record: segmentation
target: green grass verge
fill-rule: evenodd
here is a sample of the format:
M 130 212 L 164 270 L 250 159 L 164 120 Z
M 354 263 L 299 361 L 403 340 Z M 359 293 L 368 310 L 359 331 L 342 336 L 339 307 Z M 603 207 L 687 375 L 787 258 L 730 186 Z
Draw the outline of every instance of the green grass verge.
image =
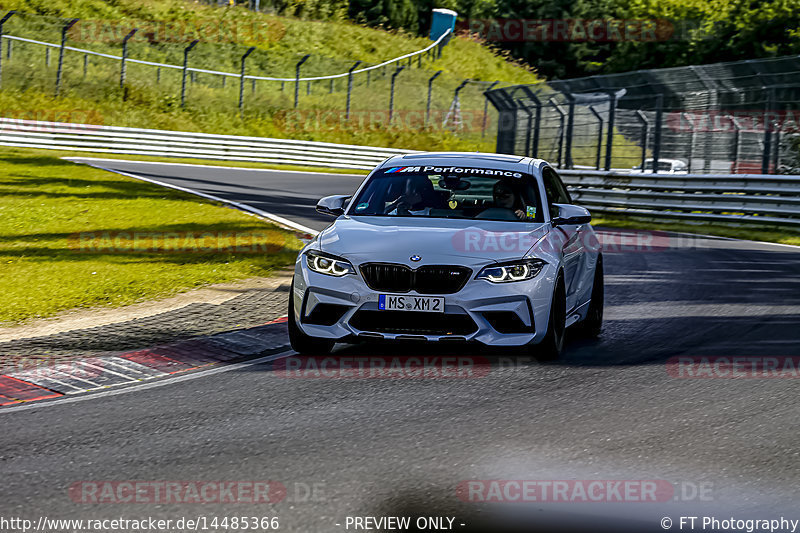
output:
M 607 215 L 601 214 L 593 217 L 592 225 L 596 227 L 621 228 L 668 231 L 684 233 L 701 234 L 740 239 L 769 242 L 800 246 L 800 230 L 794 230 L 769 226 L 760 227 L 751 225 L 731 226 L 705 222 L 691 223 L 660 221 L 650 218 Z
M 100 306 L 118 306 L 169 295 L 207 284 L 265 275 L 293 263 L 301 243 L 294 235 L 262 220 L 187 194 L 61 160 L 57 156 L 29 150 L 4 149 L 0 158 L 0 262 L 4 274 L 0 278 L 0 324 L 7 325 L 32 318 L 50 316 L 67 309 Z

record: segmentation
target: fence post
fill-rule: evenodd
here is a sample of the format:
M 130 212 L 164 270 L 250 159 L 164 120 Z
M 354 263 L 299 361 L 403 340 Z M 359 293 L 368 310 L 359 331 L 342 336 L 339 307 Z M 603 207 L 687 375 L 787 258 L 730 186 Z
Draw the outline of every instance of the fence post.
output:
M 453 109 L 453 123 L 454 129 L 460 129 L 461 125 L 460 118 L 460 102 L 458 107 L 454 106 L 450 109 Z M 459 86 L 454 90 L 454 97 L 453 101 L 454 103 L 459 102 L 459 94 L 462 89 L 472 80 L 468 78 L 463 80 Z M 450 116 L 449 110 L 441 126 L 445 127 L 448 119 Z
M 238 107 L 240 111 L 240 115 L 243 110 L 244 98 L 245 75 L 246 69 L 246 60 L 249 55 L 255 50 L 255 47 L 250 47 L 242 56 L 240 62 L 240 75 L 239 94 L 239 98 Z
M 484 98 L 484 107 L 482 121 L 482 125 L 481 138 L 485 138 L 485 132 L 487 120 L 488 110 L 488 99 Z M 498 85 L 501 81 L 497 80 L 488 87 L 487 91 L 491 91 L 494 87 Z
M 84 80 L 87 76 L 88 70 L 88 54 L 84 54 L 83 59 L 83 76 Z M 159 75 L 160 73 L 160 67 L 159 69 Z
M 648 142 L 649 128 L 649 122 L 646 116 L 641 110 L 637 110 L 635 114 L 642 124 L 643 129 L 642 132 L 642 142 L 641 163 L 641 167 L 643 174 L 645 169 L 646 155 L 647 146 Z M 598 159 L 599 162 L 599 156 Z
M 126 61 L 128 54 L 128 41 L 138 30 L 137 28 L 133 28 L 123 39 L 122 47 L 123 45 L 122 54 L 120 72 L 120 88 L 123 89 L 125 84 L 126 70 Z
M 67 33 L 71 27 L 80 20 L 77 18 L 72 19 L 63 26 L 61 32 L 61 40 L 59 52 L 59 56 L 56 80 L 56 85 L 55 96 L 59 96 L 61 86 L 61 82 L 63 70 L 63 60 L 65 49 Z
M 609 113 L 605 160 L 605 169 L 606 171 L 610 170 L 613 148 L 613 139 L 615 120 L 617 101 L 616 92 L 609 92 Z
M 406 67 L 400 65 L 392 75 L 391 80 L 390 92 L 389 115 L 388 121 L 390 126 L 392 123 L 394 108 L 394 97 L 396 78 L 401 71 Z
M 366 86 L 369 87 L 370 83 L 371 75 L 371 70 L 369 70 L 368 69 L 367 74 Z
M 515 143 L 517 120 L 517 107 L 514 100 L 505 89 L 500 89 L 492 92 L 484 91 L 484 96 L 490 101 L 498 112 L 498 119 L 496 145 L 495 151 L 498 153 L 511 154 L 515 153 Z
M 696 138 L 696 124 L 694 118 L 687 116 L 686 117 L 684 113 L 680 114 L 685 117 L 691 126 L 691 133 L 689 145 L 688 150 L 689 148 L 688 158 L 687 173 L 691 174 L 693 166 L 692 161 L 694 153 L 694 149 Z M 653 166 L 653 173 L 656 173 L 658 169 L 658 163 L 654 159 Z
M 547 101 L 552 105 L 559 115 L 559 119 L 560 123 L 559 128 L 558 151 L 557 164 L 558 168 L 562 168 L 562 154 L 564 135 L 564 128 L 565 118 L 566 114 L 556 101 L 552 97 Z
M 332 94 L 334 90 L 334 79 L 332 78 L 330 79 L 329 90 L 329 94 Z
M 538 153 L 541 121 L 541 112 L 542 104 L 540 99 L 526 86 L 520 86 L 519 88 L 523 91 L 530 100 L 533 101 L 536 109 L 536 118 L 533 127 L 533 137 L 532 156 L 536 157 Z M 528 125 L 529 131 L 526 138 L 526 145 L 527 147 L 527 142 L 530 135 L 530 120 Z M 516 93 L 516 88 L 512 94 L 512 95 Z
M 771 156 L 772 130 L 772 113 L 775 102 L 775 89 L 770 87 L 765 105 L 764 120 L 764 147 L 762 157 L 762 163 L 761 174 L 769 174 L 769 165 Z
M 522 109 L 526 113 L 527 117 L 526 129 L 525 146 L 524 153 L 528 158 L 531 154 L 531 133 L 533 126 L 533 115 L 528 105 L 523 105 Z
M 9 41 L 8 43 L 6 55 L 6 59 L 8 59 L 10 60 L 12 56 L 13 42 L 14 41 Z
M 50 47 L 46 47 L 45 52 L 45 66 L 48 67 L 50 66 L 50 57 L 51 53 L 50 51 Z
M 311 54 L 306 54 L 296 65 L 295 87 L 294 102 L 294 108 L 297 109 L 299 102 L 299 86 L 300 70 L 303 63 L 308 60 Z
M 653 159 L 654 169 L 658 168 L 658 163 L 660 158 L 663 118 L 663 94 L 658 94 L 656 97 L 656 109 L 655 124 L 653 150 Z
M 728 115 L 734 128 L 734 147 L 733 160 L 731 170 L 732 175 L 738 173 L 739 164 L 738 163 L 740 155 L 740 133 L 741 127 L 736 117 L 732 115 Z
M 568 170 L 573 168 L 572 150 L 572 144 L 574 128 L 575 99 L 571 92 L 567 92 L 562 94 L 564 94 L 568 100 L 568 111 L 566 131 L 565 166 Z
M 4 23 L 16 13 L 17 11 L 11 10 L 0 19 L 0 84 L 2 80 L 2 43 L 3 27 Z M 9 53 L 10 51 L 11 41 L 9 41 Z
M 351 96 L 352 88 L 353 77 L 352 73 L 363 61 L 358 61 L 348 70 L 348 80 L 346 102 L 346 121 L 350 119 Z
M 433 76 L 429 78 L 428 83 L 428 88 L 426 109 L 425 122 L 425 126 L 428 126 L 429 122 L 431 105 L 432 93 L 432 85 L 434 80 L 444 72 L 441 70 L 436 72 Z
M 773 174 L 779 174 L 780 154 L 780 147 L 781 127 L 780 118 L 774 125 L 774 140 L 772 141 L 773 151 L 773 158 L 774 162 L 773 169 Z
M 601 160 L 602 144 L 604 121 L 601 115 L 598 113 L 594 107 L 590 105 L 588 108 L 593 115 L 597 118 L 599 125 L 597 142 L 598 144 L 596 152 L 595 165 L 596 170 L 601 170 Z M 643 151 L 642 160 L 642 164 L 644 164 L 644 149 Z
M 188 64 L 188 56 L 190 52 L 197 44 L 200 40 L 193 40 L 184 50 L 184 55 L 182 75 L 181 96 L 181 107 L 183 108 L 185 105 L 186 81 Z

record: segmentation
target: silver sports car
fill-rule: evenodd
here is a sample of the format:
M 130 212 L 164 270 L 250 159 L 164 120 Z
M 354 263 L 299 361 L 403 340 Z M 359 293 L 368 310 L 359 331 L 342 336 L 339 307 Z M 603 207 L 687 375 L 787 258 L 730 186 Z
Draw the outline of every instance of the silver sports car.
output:
M 471 153 L 423 153 L 391 157 L 372 171 L 353 195 L 330 196 L 318 201 L 317 210 L 337 218 L 299 253 L 289 303 L 289 329 L 291 345 L 299 353 L 328 353 L 335 343 L 368 340 L 474 341 L 493 346 L 521 347 L 542 359 L 553 359 L 562 354 L 566 328 L 575 325 L 582 333 L 594 336 L 600 333 L 603 311 L 603 281 L 602 258 L 587 210 L 574 204 L 557 172 L 544 160 L 506 155 Z

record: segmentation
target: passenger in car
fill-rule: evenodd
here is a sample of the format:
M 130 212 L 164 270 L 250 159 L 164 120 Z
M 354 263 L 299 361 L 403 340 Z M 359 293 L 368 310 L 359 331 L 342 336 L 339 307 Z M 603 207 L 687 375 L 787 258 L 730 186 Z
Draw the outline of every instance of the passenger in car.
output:
M 494 206 L 483 211 L 475 218 L 488 219 L 513 220 L 526 220 L 527 216 L 526 211 L 521 200 L 508 183 L 499 180 L 493 187 L 493 192 Z

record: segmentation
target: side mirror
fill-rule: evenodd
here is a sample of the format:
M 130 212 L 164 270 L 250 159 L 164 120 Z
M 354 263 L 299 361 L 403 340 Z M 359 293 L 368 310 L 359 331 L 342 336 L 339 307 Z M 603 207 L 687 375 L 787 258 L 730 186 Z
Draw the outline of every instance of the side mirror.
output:
M 591 215 L 588 210 L 582 207 L 570 204 L 553 204 L 558 210 L 558 216 L 552 219 L 551 223 L 554 227 L 564 225 L 576 225 L 589 223 L 591 220 Z
M 316 211 L 320 213 L 332 216 L 337 217 L 343 214 L 345 210 L 345 204 L 351 197 L 347 195 L 334 195 L 325 197 L 319 200 L 316 206 Z

